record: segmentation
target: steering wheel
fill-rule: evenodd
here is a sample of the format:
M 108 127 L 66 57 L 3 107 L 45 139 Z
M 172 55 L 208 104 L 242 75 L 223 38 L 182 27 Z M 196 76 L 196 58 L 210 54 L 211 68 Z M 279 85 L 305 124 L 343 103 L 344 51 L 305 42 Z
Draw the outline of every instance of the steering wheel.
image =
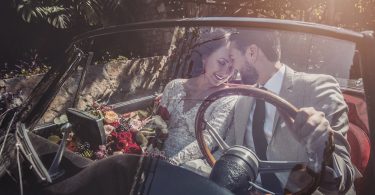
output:
M 195 125 L 195 132 L 198 143 L 201 151 L 209 164 L 212 166 L 215 164 L 216 160 L 211 151 L 205 142 L 203 134 L 204 130 L 208 127 L 208 131 L 213 138 L 217 142 L 221 149 L 228 149 L 223 139 L 219 136 L 214 135 L 218 133 L 212 127 L 204 118 L 204 114 L 206 110 L 212 103 L 225 96 L 238 95 L 253 97 L 259 99 L 261 99 L 275 106 L 279 111 L 281 116 L 285 121 L 289 128 L 291 128 L 294 122 L 294 119 L 297 113 L 298 109 L 294 106 L 285 100 L 278 96 L 270 92 L 255 87 L 235 84 L 227 84 L 224 88 L 210 94 L 203 102 L 199 108 L 196 116 Z
M 217 172 L 224 172 L 217 169 L 226 169 L 222 167 L 218 168 L 214 167 L 216 160 L 211 151 L 204 140 L 204 131 L 206 128 L 208 132 L 217 143 L 220 148 L 225 152 L 223 156 L 236 156 L 242 164 L 247 164 L 245 173 L 246 172 L 243 183 L 246 183 L 254 181 L 259 173 L 272 172 L 295 171 L 299 166 L 301 170 L 307 170 L 306 173 L 312 175 L 311 185 L 310 191 L 316 189 L 319 183 L 322 170 L 317 169 L 313 171 L 306 166 L 312 162 L 275 161 L 263 161 L 258 158 L 255 152 L 243 146 L 237 146 L 229 147 L 213 127 L 204 118 L 205 112 L 210 105 L 217 100 L 226 96 L 239 95 L 252 97 L 263 100 L 275 106 L 289 128 L 291 129 L 298 111 L 296 107 L 280 97 L 270 92 L 255 87 L 235 84 L 227 84 L 224 88 L 214 92 L 205 99 L 199 108 L 196 116 L 195 125 L 195 132 L 197 141 L 201 151 L 205 158 L 213 169 L 210 178 L 214 175 L 220 175 L 228 180 L 228 176 L 225 174 L 231 174 L 231 171 L 217 174 Z M 229 165 L 233 162 L 229 163 L 225 162 L 226 166 L 232 166 L 232 168 L 236 169 L 235 165 Z M 219 179 L 218 183 L 225 183 L 224 179 Z M 316 171 L 320 171 L 317 173 L 313 173 Z M 238 181 L 241 180 L 237 178 Z

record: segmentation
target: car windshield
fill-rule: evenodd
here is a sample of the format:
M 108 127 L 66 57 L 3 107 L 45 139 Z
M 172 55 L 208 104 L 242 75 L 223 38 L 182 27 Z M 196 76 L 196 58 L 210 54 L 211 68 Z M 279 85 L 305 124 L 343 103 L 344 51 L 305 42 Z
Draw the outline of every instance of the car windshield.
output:
M 348 124 L 354 125 L 364 132 L 368 133 L 367 113 L 363 113 L 366 107 L 360 70 L 360 55 L 355 42 L 319 35 L 290 31 L 255 28 L 237 28 L 203 26 L 160 28 L 124 31 L 89 37 L 73 44 L 81 52 L 75 52 L 72 59 L 79 53 L 82 57 L 76 70 L 66 81 L 49 107 L 38 122 L 34 132 L 58 143 L 62 135 L 46 130 L 46 124 L 62 124 L 67 121 L 74 125 L 67 147 L 72 151 L 94 160 L 99 160 L 118 153 L 149 154 L 160 156 L 168 162 L 182 167 L 206 177 L 211 174 L 211 166 L 220 159 L 224 153 L 230 151 L 227 147 L 238 145 L 248 148 L 262 161 L 271 161 L 296 162 L 294 166 L 280 168 L 280 172 L 273 174 L 286 192 L 297 192 L 314 184 L 314 174 L 319 174 L 322 167 L 321 154 L 299 139 L 297 130 L 290 125 L 289 114 L 297 122 L 290 110 L 311 107 L 316 111 L 323 112 L 333 129 L 343 136 L 354 137 L 348 131 Z M 263 186 L 264 190 L 273 191 L 262 181 L 261 176 L 255 176 L 252 182 L 255 186 Z M 226 144 L 219 144 L 214 140 L 216 132 Z M 349 160 L 349 148 L 343 150 L 343 158 Z M 364 172 L 365 164 L 356 164 L 360 172 Z M 292 107 L 285 104 L 278 97 L 285 99 Z M 330 165 L 334 170 L 337 164 Z M 257 100 L 249 96 L 258 96 Z

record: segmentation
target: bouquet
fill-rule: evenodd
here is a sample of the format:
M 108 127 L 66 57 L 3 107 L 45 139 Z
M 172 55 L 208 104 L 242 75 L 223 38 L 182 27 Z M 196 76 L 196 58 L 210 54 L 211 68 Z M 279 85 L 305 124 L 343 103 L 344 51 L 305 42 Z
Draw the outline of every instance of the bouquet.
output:
M 155 115 L 153 109 L 151 108 L 144 110 L 139 110 L 121 114 L 117 113 L 109 106 L 108 106 L 95 103 L 86 109 L 85 112 L 103 119 L 106 138 L 106 143 L 96 148 L 89 147 L 91 143 L 83 142 L 77 137 L 73 133 L 69 136 L 67 146 L 68 149 L 85 157 L 95 160 L 102 159 L 115 154 L 141 154 L 149 147 L 155 147 L 161 150 L 165 139 L 166 139 L 168 134 L 167 125 L 162 117 L 158 115 Z M 66 122 L 66 117 L 64 115 L 55 119 L 55 122 L 59 122 L 61 123 Z M 57 142 L 60 140 L 54 135 L 49 137 L 50 141 Z

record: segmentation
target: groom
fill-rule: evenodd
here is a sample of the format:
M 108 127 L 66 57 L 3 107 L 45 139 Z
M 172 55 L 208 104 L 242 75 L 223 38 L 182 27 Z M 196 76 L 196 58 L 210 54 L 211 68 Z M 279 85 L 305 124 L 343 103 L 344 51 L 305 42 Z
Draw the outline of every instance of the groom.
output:
M 348 130 L 348 123 L 347 108 L 337 82 L 333 77 L 326 75 L 308 74 L 295 71 L 280 62 L 280 44 L 277 33 L 272 31 L 250 30 L 231 35 L 231 44 L 230 55 L 234 65 L 239 71 L 243 84 L 254 84 L 274 93 L 285 99 L 295 106 L 300 109 L 298 113 L 292 131 L 286 126 L 273 106 L 250 97 L 241 97 L 236 104 L 234 116 L 236 120 L 234 127 L 233 135 L 236 145 L 243 145 L 255 151 L 262 160 L 273 160 L 306 161 L 312 153 L 321 160 L 329 132 L 333 132 L 335 148 L 332 163 L 326 167 L 326 174 L 316 193 L 344 192 L 354 193 L 352 186 L 354 179 L 354 169 L 350 160 L 349 145 L 345 137 Z M 285 183 L 286 178 L 279 174 L 272 177 L 260 175 L 263 184 L 272 184 L 271 189 L 276 182 Z M 299 133 L 293 134 L 293 130 Z M 273 188 L 276 191 L 281 190 Z

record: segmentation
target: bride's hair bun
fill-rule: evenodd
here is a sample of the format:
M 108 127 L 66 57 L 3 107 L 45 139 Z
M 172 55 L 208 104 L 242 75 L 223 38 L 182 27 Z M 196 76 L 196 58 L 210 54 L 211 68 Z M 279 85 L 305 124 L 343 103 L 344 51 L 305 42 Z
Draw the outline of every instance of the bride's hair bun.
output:
M 208 56 L 210 55 L 219 48 L 228 44 L 230 35 L 229 31 L 226 30 L 222 28 L 202 28 L 199 33 L 199 37 L 196 42 L 196 43 L 193 47 L 193 52 L 197 52 L 200 56 Z

